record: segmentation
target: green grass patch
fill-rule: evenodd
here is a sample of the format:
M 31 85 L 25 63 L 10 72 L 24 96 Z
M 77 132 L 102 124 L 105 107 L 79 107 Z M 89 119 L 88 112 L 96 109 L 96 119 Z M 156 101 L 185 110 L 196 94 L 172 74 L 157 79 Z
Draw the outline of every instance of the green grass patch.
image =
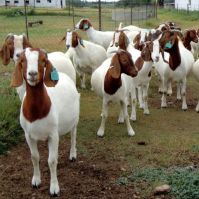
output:
M 199 169 L 195 169 L 191 167 L 184 168 L 180 168 L 176 167 L 176 168 L 167 169 L 163 168 L 146 168 L 134 170 L 131 174 L 126 177 L 122 177 L 117 180 L 117 184 L 123 185 L 132 184 L 139 189 L 139 184 L 147 184 L 150 188 L 159 185 L 166 184 L 165 183 L 170 185 L 171 187 L 171 192 L 170 194 L 176 198 L 174 199 L 199 199 Z M 150 190 L 149 194 L 152 191 Z

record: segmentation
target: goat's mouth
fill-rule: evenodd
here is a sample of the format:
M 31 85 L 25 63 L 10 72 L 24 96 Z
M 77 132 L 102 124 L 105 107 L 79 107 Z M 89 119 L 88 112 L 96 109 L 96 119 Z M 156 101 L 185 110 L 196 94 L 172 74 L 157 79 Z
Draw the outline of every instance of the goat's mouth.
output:
M 36 77 L 32 77 L 28 79 L 27 80 L 28 84 L 32 86 L 34 86 L 38 83 L 38 79 Z

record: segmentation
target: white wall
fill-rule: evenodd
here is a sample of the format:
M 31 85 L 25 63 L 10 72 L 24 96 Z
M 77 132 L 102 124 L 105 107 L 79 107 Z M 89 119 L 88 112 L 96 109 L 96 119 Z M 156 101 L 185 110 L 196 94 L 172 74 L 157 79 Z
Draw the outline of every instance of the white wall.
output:
M 57 8 L 61 8 L 61 0 L 51 0 L 51 3 L 46 0 L 40 0 L 40 4 L 37 0 L 29 0 L 29 4 L 27 5 L 34 6 L 35 4 L 35 7 L 48 7 Z M 24 6 L 24 0 L 7 0 L 11 2 L 7 5 L 14 6 Z M 1 6 L 5 5 L 5 1 L 4 0 L 0 0 L 0 5 L 3 5 Z M 63 7 L 66 7 L 65 0 L 62 0 L 62 3 Z M 15 1 L 18 1 L 18 3 L 15 3 Z
M 178 9 L 182 9 L 187 10 L 188 7 L 190 11 L 199 10 L 199 0 L 175 0 L 175 8 Z

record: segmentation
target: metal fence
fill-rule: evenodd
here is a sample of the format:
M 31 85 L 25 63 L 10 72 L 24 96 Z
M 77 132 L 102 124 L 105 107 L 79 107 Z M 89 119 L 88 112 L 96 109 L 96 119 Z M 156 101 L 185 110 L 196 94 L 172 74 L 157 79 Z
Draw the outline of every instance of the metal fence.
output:
M 118 5 L 114 2 L 101 2 L 101 5 L 97 2 L 90 2 L 88 3 L 83 3 L 80 5 L 67 5 L 67 7 L 63 9 L 58 9 L 36 8 L 29 6 L 26 7 L 26 11 L 24 7 L 0 7 L 0 45 L 2 44 L 7 34 L 10 33 L 20 34 L 24 33 L 28 35 L 31 43 L 33 44 L 33 46 L 44 48 L 48 51 L 54 51 L 58 50 L 65 51 L 65 44 L 60 42 L 61 38 L 64 36 L 67 29 L 72 29 L 77 22 L 82 18 L 89 18 L 92 24 L 95 29 L 108 30 L 115 30 L 118 26 L 121 21 L 124 25 L 128 25 L 132 24 L 140 26 L 147 20 L 150 18 L 155 18 L 157 15 L 157 8 L 155 4 L 140 4 Z M 87 38 L 84 32 L 79 31 L 79 33 L 83 38 Z

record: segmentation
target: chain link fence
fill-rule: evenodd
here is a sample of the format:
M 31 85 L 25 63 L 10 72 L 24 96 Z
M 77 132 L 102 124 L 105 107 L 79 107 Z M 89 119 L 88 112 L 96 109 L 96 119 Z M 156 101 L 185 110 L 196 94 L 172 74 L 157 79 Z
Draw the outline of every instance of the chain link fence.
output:
M 157 17 L 157 9 L 156 4 L 132 4 L 125 5 L 114 2 L 104 2 L 102 1 L 100 5 L 99 2 L 83 2 L 80 4 L 74 4 L 66 5 L 66 8 L 62 9 L 44 8 L 37 8 L 29 6 L 23 7 L 0 7 L 0 46 L 3 42 L 8 33 L 21 34 L 23 33 L 28 35 L 29 39 L 33 46 L 43 48 L 50 52 L 58 50 L 61 51 L 65 51 L 65 44 L 61 40 L 65 34 L 67 29 L 73 29 L 74 25 L 82 18 L 89 18 L 92 24 L 95 29 L 108 30 L 115 30 L 118 26 L 121 21 L 125 25 L 129 25 L 131 24 L 140 26 L 148 19 Z M 79 33 L 83 38 L 87 39 L 85 32 L 79 31 Z

